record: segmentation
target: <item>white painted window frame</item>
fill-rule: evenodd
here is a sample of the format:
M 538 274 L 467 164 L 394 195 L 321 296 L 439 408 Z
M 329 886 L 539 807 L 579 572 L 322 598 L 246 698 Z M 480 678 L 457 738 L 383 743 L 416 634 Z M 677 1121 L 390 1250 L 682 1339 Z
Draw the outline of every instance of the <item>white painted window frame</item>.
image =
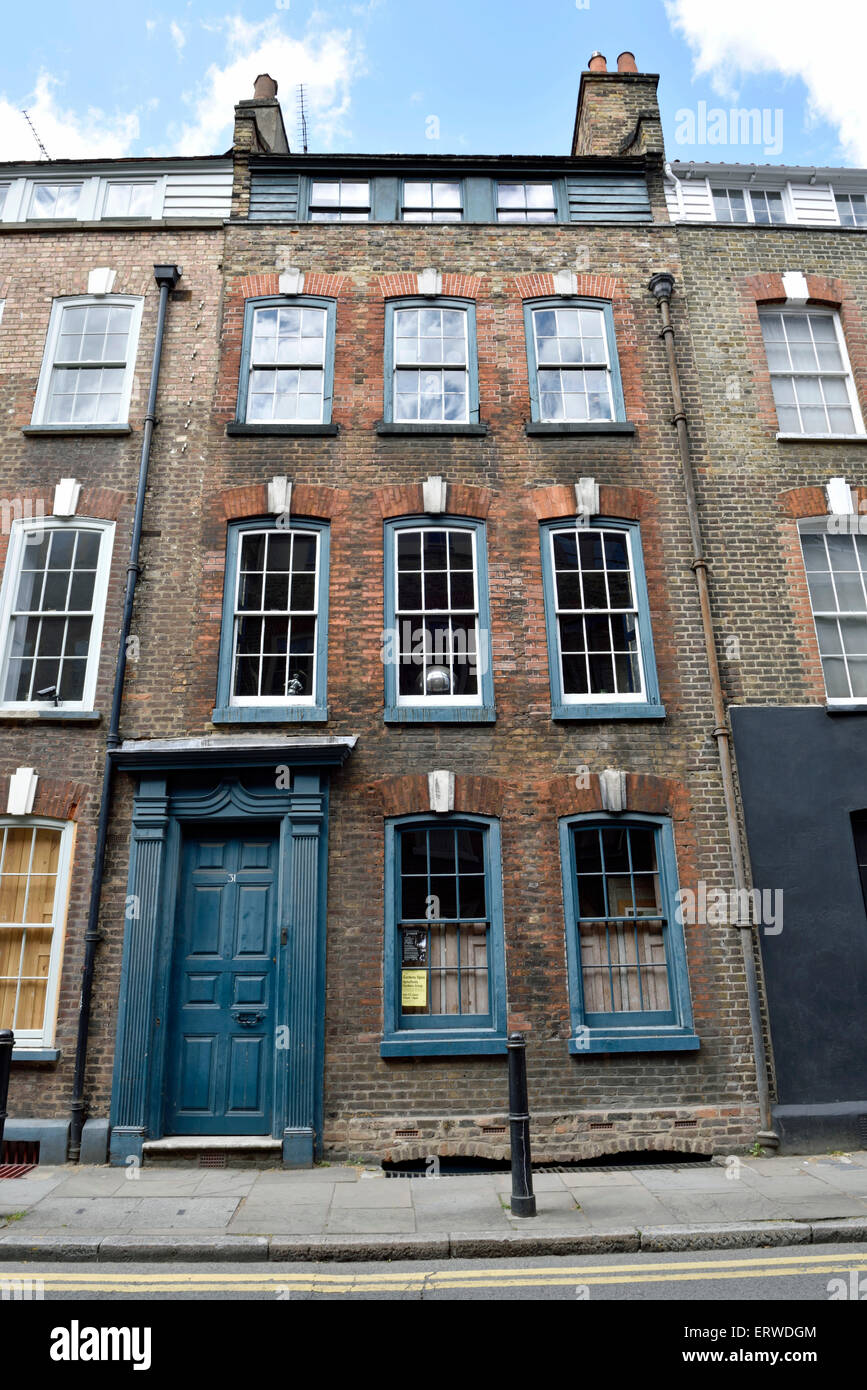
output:
M 831 191 L 835 210 L 838 220 L 838 225 L 848 227 L 852 224 L 845 224 L 840 217 L 839 208 L 837 202 L 837 197 L 845 197 L 851 200 L 852 196 L 865 198 L 867 202 L 867 188 L 858 188 L 852 189 L 842 188 L 831 185 Z M 855 229 L 857 229 L 858 224 L 855 224 Z
M 114 538 L 115 522 L 80 516 L 61 518 L 51 516 L 28 521 L 16 519 L 12 523 L 6 560 L 0 592 L 0 710 L 28 712 L 45 711 L 50 708 L 45 701 L 8 701 L 2 698 L 7 674 L 14 602 L 26 544 L 25 535 L 29 530 L 89 529 L 101 532 L 100 550 L 93 595 L 93 618 L 83 692 L 81 700 L 60 702 L 56 710 L 93 712 Z
M 51 925 L 52 935 L 42 1030 L 16 1029 L 13 1052 L 52 1047 L 55 1039 L 59 986 L 66 931 L 74 828 L 73 823 L 38 817 L 18 817 L 0 816 L 0 828 L 25 828 L 42 827 L 61 831 L 54 905 Z
M 867 610 L 843 610 L 835 612 L 831 610 L 816 610 L 810 590 L 802 542 L 802 537 L 806 534 L 814 534 L 827 535 L 829 531 L 829 516 L 818 518 L 806 518 L 798 523 L 799 544 L 801 548 L 801 560 L 810 603 L 817 649 L 825 688 L 827 707 L 832 708 L 859 708 L 867 706 L 867 696 L 831 696 L 828 691 L 817 626 L 817 617 L 835 619 L 842 617 L 865 617 Z M 847 681 L 851 684 L 847 654 L 843 652 Z M 855 513 L 852 519 L 857 524 L 861 518 Z M 853 530 L 845 533 L 853 536 L 860 533 Z
M 558 604 L 554 544 L 555 535 L 564 532 L 573 532 L 578 539 L 589 530 L 567 520 L 562 525 L 552 526 L 548 533 L 549 560 L 556 629 L 557 655 L 560 679 L 559 703 L 577 707 L 600 704 L 644 704 L 648 702 L 647 686 L 642 641 L 643 634 L 641 608 L 638 594 L 631 532 L 605 522 L 594 524 L 590 529 L 604 535 L 612 531 L 625 537 L 633 608 L 620 610 L 583 608 L 577 610 L 561 609 Z M 585 694 L 566 693 L 563 664 L 563 652 L 558 619 L 564 613 L 583 617 L 603 612 L 607 617 L 614 613 L 634 613 L 635 620 L 636 642 L 640 687 L 638 691 L 630 693 L 600 693 L 589 691 Z
M 397 707 L 404 708 L 479 707 L 483 705 L 483 680 L 479 662 L 481 658 L 481 601 L 479 565 L 478 534 L 474 528 L 470 532 L 472 546 L 475 607 L 473 615 L 475 638 L 477 692 L 472 695 L 465 694 L 435 695 L 428 694 L 410 695 L 400 694 L 398 671 L 395 690 Z M 394 624 L 396 631 L 402 621 L 409 621 L 422 628 L 426 620 L 452 616 L 470 616 L 469 610 L 456 610 L 424 609 L 408 618 L 400 616 L 398 592 L 398 537 L 416 533 L 421 534 L 423 547 L 425 534 L 435 530 L 468 532 L 453 520 L 443 518 L 441 522 L 413 527 L 395 527 L 393 531 L 391 562 L 393 566 Z
M 774 226 L 783 226 L 797 221 L 794 212 L 794 207 L 788 184 L 775 188 L 760 186 L 752 187 L 749 183 L 743 184 L 707 179 L 709 199 L 714 213 L 714 220 L 718 225 L 739 226 L 751 225 Z M 746 222 L 722 221 L 717 216 L 714 195 L 714 188 L 724 190 L 729 197 L 733 191 L 744 195 Z M 752 204 L 752 194 L 754 192 L 762 194 L 772 193 L 780 195 L 783 209 L 783 223 L 760 223 L 756 221 Z
M 844 379 L 855 426 L 854 434 L 829 433 L 818 435 L 798 431 L 780 430 L 777 435 L 791 438 L 844 440 L 865 434 L 865 428 L 839 312 L 840 311 L 786 301 L 783 305 L 765 305 L 766 313 L 780 313 L 784 316 L 806 314 L 832 318 L 834 325 L 843 368 L 840 372 L 818 370 L 814 372 L 790 372 L 774 371 L 767 365 L 773 388 L 773 377 L 807 377 L 818 380 L 825 375 Z
M 100 178 L 96 204 L 96 218 L 102 220 L 137 222 L 145 220 L 159 220 L 163 215 L 166 180 L 165 176 L 129 174 Z M 152 199 L 150 212 L 144 214 L 133 214 L 121 215 L 108 213 L 106 209 L 110 188 L 119 185 L 143 185 L 152 187 Z
M 31 421 L 31 426 L 48 428 L 45 416 L 48 400 L 50 382 L 55 360 L 63 312 L 67 308 L 105 304 L 132 307 L 133 311 L 127 345 L 120 419 L 111 423 L 119 429 L 128 424 L 129 408 L 144 299 L 140 296 L 118 295 L 62 296 L 53 300 L 46 341 Z M 107 426 L 101 423 L 67 422 L 62 427 L 66 432 L 85 433 L 91 430 L 104 430 Z

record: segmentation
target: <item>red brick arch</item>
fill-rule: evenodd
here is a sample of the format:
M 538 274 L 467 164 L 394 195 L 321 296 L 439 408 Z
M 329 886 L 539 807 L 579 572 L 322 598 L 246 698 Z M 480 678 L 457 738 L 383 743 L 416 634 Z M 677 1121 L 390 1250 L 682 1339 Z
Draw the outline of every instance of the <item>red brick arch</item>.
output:
M 212 513 L 212 522 L 218 525 L 225 521 L 268 516 L 267 483 L 245 485 L 220 491 L 213 500 Z M 341 490 L 323 485 L 293 482 L 291 501 L 291 516 L 330 520 L 339 508 Z
M 132 504 L 132 496 L 111 488 L 82 486 L 75 517 L 83 521 L 87 519 L 117 521 L 124 507 Z M 27 521 L 41 517 L 51 520 L 54 494 L 54 489 L 15 489 L 15 503 L 20 502 L 22 519 Z M 9 531 L 0 530 L 0 566 L 5 562 L 9 539 Z M 16 519 L 17 509 L 10 511 L 11 519 Z
M 642 521 L 655 514 L 656 498 L 652 491 L 647 489 L 600 484 L 599 489 L 600 500 L 599 515 L 628 520 Z M 574 487 L 557 485 L 534 490 L 530 495 L 531 501 L 536 517 L 539 521 L 560 518 L 575 518 L 577 511 Z M 578 483 L 577 469 L 575 482 Z
M 385 519 L 403 516 L 424 514 L 423 483 L 396 485 L 378 489 L 374 495 L 381 517 Z M 447 483 L 446 515 L 484 519 L 488 516 L 493 498 L 493 494 L 490 489 L 462 483 Z
M 386 778 L 371 784 L 380 796 L 383 815 L 387 817 L 403 815 L 430 813 L 429 785 L 426 772 Z M 455 778 L 454 812 L 484 815 L 498 817 L 502 815 L 506 787 L 500 779 L 481 776 L 470 776 L 458 774 Z
M 627 772 L 626 779 L 627 802 L 625 816 L 631 812 L 656 815 L 666 815 L 676 822 L 686 822 L 689 817 L 689 795 L 685 782 L 651 774 Z M 539 799 L 550 808 L 550 812 L 557 816 L 597 812 L 603 810 L 600 782 L 598 774 L 590 773 L 583 779 L 577 771 L 570 775 L 561 775 L 545 780 L 539 787 Z M 589 786 L 578 786 L 579 780 L 589 780 Z
M 31 815 L 65 821 L 78 821 L 81 808 L 88 794 L 87 787 L 82 783 L 39 776 Z M 0 774 L 0 814 L 6 815 L 5 808 L 7 804 L 10 776 Z M 39 769 L 37 765 L 36 770 L 38 775 Z
M 418 271 L 404 271 L 378 277 L 378 288 L 383 299 L 414 297 L 419 296 L 418 283 Z M 469 299 L 478 300 L 483 278 L 477 276 L 446 272 L 442 274 L 440 294 L 444 297 Z

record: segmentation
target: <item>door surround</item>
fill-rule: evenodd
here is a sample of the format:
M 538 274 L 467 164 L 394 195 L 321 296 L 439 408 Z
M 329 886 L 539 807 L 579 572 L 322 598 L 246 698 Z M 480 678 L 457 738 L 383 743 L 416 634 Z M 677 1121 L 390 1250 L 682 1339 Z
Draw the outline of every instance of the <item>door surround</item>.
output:
M 110 1163 L 119 1166 L 141 1161 L 144 1141 L 162 1138 L 169 992 L 183 826 L 217 829 L 221 823 L 278 824 L 277 931 L 287 930 L 284 968 L 278 968 L 275 1023 L 286 1031 L 275 1037 L 272 1138 L 281 1141 L 283 1161 L 286 1166 L 310 1166 L 321 1146 L 325 981 L 325 906 L 327 865 L 328 765 L 341 765 L 355 744 L 355 738 L 264 739 L 255 744 L 211 736 L 202 740 L 150 741 L 123 745 L 115 756 L 116 767 L 136 774 L 111 1111 Z

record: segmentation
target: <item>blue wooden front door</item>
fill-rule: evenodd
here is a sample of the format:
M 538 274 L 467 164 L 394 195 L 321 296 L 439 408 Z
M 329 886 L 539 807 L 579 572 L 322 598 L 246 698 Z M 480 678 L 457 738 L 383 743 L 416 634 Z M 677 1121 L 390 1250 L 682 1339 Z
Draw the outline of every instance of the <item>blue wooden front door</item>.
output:
M 165 1133 L 181 1135 L 236 1134 L 266 1135 L 271 1133 L 275 1044 L 277 849 L 277 833 L 269 829 L 266 833 L 196 835 L 184 839 L 175 933 L 165 1108 Z

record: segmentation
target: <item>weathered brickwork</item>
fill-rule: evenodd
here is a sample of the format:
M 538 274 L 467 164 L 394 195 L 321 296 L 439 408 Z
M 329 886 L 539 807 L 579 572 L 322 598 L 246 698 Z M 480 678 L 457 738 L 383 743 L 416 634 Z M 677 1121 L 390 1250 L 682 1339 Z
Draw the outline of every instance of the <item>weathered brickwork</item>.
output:
M 831 477 L 843 475 L 853 488 L 867 485 L 867 448 L 855 441 L 776 440 L 778 424 L 758 314 L 759 306 L 784 302 L 783 273 L 794 269 L 806 274 L 810 305 L 838 308 L 862 413 L 867 409 L 867 362 L 864 315 L 867 298 L 866 234 L 856 229 L 702 226 L 679 225 L 678 232 L 689 321 L 704 411 L 688 404 L 723 680 L 731 703 L 793 705 L 825 702 L 825 691 L 797 532 L 797 518 L 827 514 L 826 484 Z
M 13 1064 L 9 1113 L 28 1117 L 61 1117 L 69 1115 L 83 952 L 108 717 L 110 708 L 158 301 L 153 264 L 176 260 L 183 268 L 182 292 L 170 303 L 143 551 L 144 570 L 132 633 L 142 638 L 141 660 L 129 664 L 123 731 L 131 732 L 151 703 L 170 690 L 159 632 L 177 622 L 177 573 L 201 561 L 183 546 L 183 532 L 205 491 L 206 427 L 201 404 L 213 400 L 223 228 L 121 231 L 51 230 L 5 231 L 0 237 L 0 282 L 6 302 L 0 333 L 0 496 L 10 503 L 9 517 L 51 514 L 55 486 L 62 477 L 75 477 L 82 485 L 76 515 L 116 522 L 95 702 L 99 723 L 79 723 L 5 716 L 0 723 L 0 810 L 6 810 L 6 777 L 18 766 L 33 766 L 40 775 L 33 814 L 75 822 L 71 877 L 55 1033 L 59 1062 Z M 145 297 L 130 408 L 131 435 L 125 437 L 25 436 L 21 428 L 30 425 L 53 298 L 86 293 L 89 269 L 108 265 L 116 271 L 113 293 Z M 111 1083 L 124 910 L 122 900 L 106 905 L 99 954 L 87 1096 L 94 1114 L 106 1114 Z M 129 818 L 122 788 L 109 843 L 122 882 L 128 860 Z M 165 550 L 156 500 L 158 496 L 170 521 Z M 147 593 L 156 599 L 146 639 L 141 626 L 148 614 Z M 5 563 L 9 529 L 0 529 L 0 563 Z
M 41 483 L 46 495 L 61 474 L 122 493 L 97 704 L 105 712 L 109 696 L 154 315 L 153 261 L 178 260 L 192 300 L 171 302 L 145 525 L 145 565 L 133 625 L 142 654 L 129 668 L 123 722 L 124 737 L 181 737 L 212 731 L 228 520 L 266 515 L 266 483 L 275 474 L 293 479 L 292 513 L 331 522 L 327 732 L 360 738 L 346 769 L 333 776 L 330 816 L 324 1146 L 327 1153 L 403 1158 L 418 1152 L 504 1152 L 505 1061 L 488 1057 L 382 1059 L 383 817 L 426 808 L 427 771 L 444 766 L 457 774 L 456 807 L 501 816 L 509 1024 L 527 1031 L 534 1124 L 540 1152 L 563 1159 L 653 1147 L 706 1152 L 750 1143 L 758 1121 L 738 933 L 727 927 L 686 926 L 699 1053 L 571 1057 L 557 816 L 600 807 L 597 792 L 585 799 L 573 786 L 578 769 L 626 768 L 632 809 L 669 812 L 674 818 L 680 883 L 729 886 L 730 874 L 710 703 L 665 364 L 647 278 L 661 266 L 679 272 L 677 237 L 672 228 L 268 226 L 235 224 L 218 234 L 164 233 L 100 239 L 98 254 L 71 236 L 46 238 L 36 314 L 15 276 L 0 341 L 8 355 L 7 486 Z M 432 473 L 447 479 L 449 513 L 487 519 L 496 725 L 383 725 L 383 519 L 422 511 L 421 484 Z M 641 522 L 664 721 L 551 722 L 538 521 L 574 513 L 574 483 L 584 475 L 600 482 L 602 513 Z M 128 439 L 25 439 L 52 295 L 82 289 L 81 271 L 64 275 L 66 259 L 121 266 L 117 288 L 147 294 Z M 573 261 L 578 238 L 590 260 L 578 293 L 612 295 L 627 416 L 638 427 L 635 437 L 527 438 L 529 407 L 523 298 L 553 292 L 552 271 Z M 333 438 L 229 437 L 224 426 L 235 417 L 245 298 L 274 294 L 290 237 L 292 261 L 305 272 L 305 291 L 337 299 Z M 416 291 L 415 271 L 431 264 L 441 269 L 444 293 L 471 295 L 476 303 L 482 438 L 382 437 L 374 429 L 383 412 L 384 297 Z M 102 749 L 101 730 L 21 725 L 7 732 L 8 764 L 62 769 L 90 789 L 76 847 L 58 1031 L 59 1065 L 16 1068 L 12 1103 L 19 1114 L 52 1115 L 68 1105 L 81 947 Z M 108 1113 L 126 889 L 131 782 L 119 775 L 107 864 L 87 1088 L 91 1113 Z M 676 304 L 685 388 L 692 409 L 699 396 L 682 305 Z M 30 236 L 14 253 L 34 264 Z M 413 1128 L 421 1137 L 403 1142 L 395 1132 Z

